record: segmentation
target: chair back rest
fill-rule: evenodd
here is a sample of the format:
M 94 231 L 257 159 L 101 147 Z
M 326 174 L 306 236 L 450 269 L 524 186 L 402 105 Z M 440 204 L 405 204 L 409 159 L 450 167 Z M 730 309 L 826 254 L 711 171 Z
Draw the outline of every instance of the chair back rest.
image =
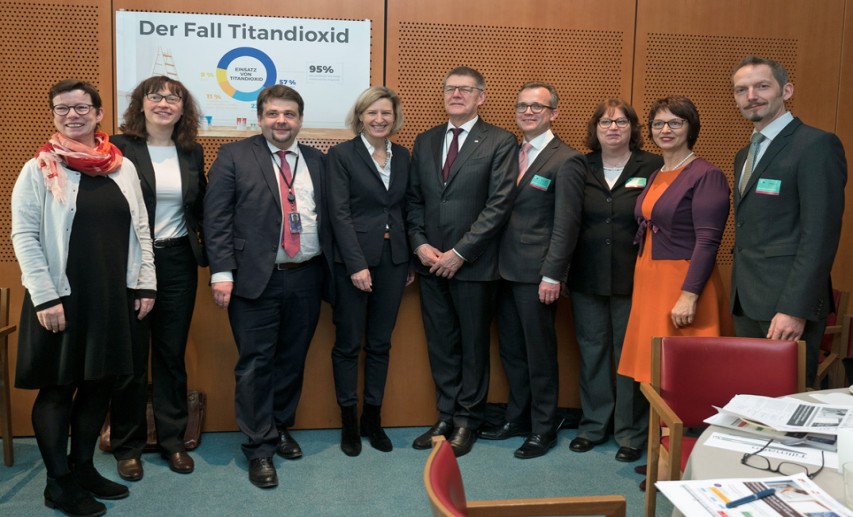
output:
M 424 469 L 424 482 L 430 501 L 434 517 L 463 517 L 467 514 L 465 493 L 461 475 L 456 458 L 449 444 L 442 435 L 433 439 L 433 447 Z
M 9 323 L 9 319 L 10 309 L 9 305 L 10 295 L 10 288 L 4 287 L 0 289 L 0 327 L 6 327 Z
M 850 292 L 837 289 L 833 289 L 833 305 L 835 309 L 833 312 L 827 314 L 826 321 L 827 332 L 822 339 L 820 349 L 828 353 L 835 352 L 833 349 L 833 342 L 836 334 L 830 331 L 835 325 L 840 326 L 843 318 L 846 314 L 850 296 Z
M 805 342 L 729 337 L 665 337 L 653 339 L 653 375 L 652 384 L 686 427 L 704 426 L 703 420 L 717 412 L 712 406 L 722 407 L 738 394 L 745 394 L 776 397 L 805 391 Z
M 845 314 L 842 318 L 842 326 L 841 341 L 843 350 L 847 350 L 847 355 L 844 357 L 853 357 L 853 330 L 851 330 L 851 326 L 853 326 L 853 316 Z

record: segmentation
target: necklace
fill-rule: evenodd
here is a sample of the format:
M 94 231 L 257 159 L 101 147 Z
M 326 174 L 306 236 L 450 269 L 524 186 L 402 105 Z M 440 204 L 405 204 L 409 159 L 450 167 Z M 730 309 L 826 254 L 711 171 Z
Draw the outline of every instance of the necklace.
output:
M 604 167 L 609 168 L 624 168 L 631 156 L 630 150 L 627 154 L 612 160 L 605 160 L 602 155 L 602 162 Z
M 694 155 L 694 152 L 690 152 L 686 157 L 679 162 L 673 167 L 668 167 L 664 166 L 661 170 L 661 172 L 671 171 L 677 169 L 682 165 L 689 159 Z

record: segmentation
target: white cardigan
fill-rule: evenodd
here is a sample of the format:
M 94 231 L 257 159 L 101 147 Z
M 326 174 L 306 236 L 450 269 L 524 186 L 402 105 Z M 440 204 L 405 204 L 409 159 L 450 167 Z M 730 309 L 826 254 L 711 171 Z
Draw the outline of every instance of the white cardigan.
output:
M 35 159 L 31 159 L 24 166 L 15 184 L 12 194 L 12 239 L 14 248 L 22 273 L 22 284 L 29 291 L 34 307 L 69 295 L 71 291 L 66 272 L 69 245 L 81 173 L 67 168 L 66 201 L 61 204 L 46 190 L 42 172 L 37 165 Z M 132 162 L 124 158 L 120 168 L 107 176 L 117 184 L 129 205 L 131 221 L 126 283 L 128 288 L 135 289 L 156 290 L 156 278 L 152 245 L 148 224 L 147 214 L 136 170 Z

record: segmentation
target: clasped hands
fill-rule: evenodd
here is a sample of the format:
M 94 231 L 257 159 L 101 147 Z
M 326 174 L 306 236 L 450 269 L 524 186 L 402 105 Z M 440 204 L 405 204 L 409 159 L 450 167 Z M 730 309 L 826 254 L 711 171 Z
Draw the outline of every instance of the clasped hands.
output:
M 449 279 L 453 277 L 460 267 L 464 264 L 464 260 L 452 249 L 444 252 L 441 252 L 429 244 L 423 244 L 417 248 L 416 252 L 419 259 L 423 265 L 430 268 L 429 272 L 437 276 Z

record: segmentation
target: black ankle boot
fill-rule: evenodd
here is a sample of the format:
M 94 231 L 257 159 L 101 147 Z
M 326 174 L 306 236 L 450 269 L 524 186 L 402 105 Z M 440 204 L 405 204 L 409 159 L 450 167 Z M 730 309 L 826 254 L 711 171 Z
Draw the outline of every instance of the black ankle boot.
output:
M 341 449 L 346 455 L 354 457 L 360 454 L 362 448 L 361 439 L 358 430 L 357 406 L 341 406 L 341 413 L 342 426 L 341 437 Z
M 393 446 L 391 441 L 382 428 L 381 423 L 381 406 L 370 405 L 365 403 L 361 421 L 361 435 L 368 438 L 372 447 L 383 452 L 389 452 L 393 450 Z
M 44 495 L 45 506 L 52 509 L 57 509 L 69 516 L 94 517 L 104 515 L 106 511 L 106 506 L 97 501 L 85 490 L 76 483 L 71 472 L 55 479 L 48 477 Z
M 88 460 L 82 463 L 77 464 L 73 464 L 69 457 L 69 465 L 74 479 L 80 487 L 90 492 L 95 498 L 112 500 L 126 498 L 130 494 L 127 486 L 112 481 L 101 476 L 95 468 L 92 460 Z

